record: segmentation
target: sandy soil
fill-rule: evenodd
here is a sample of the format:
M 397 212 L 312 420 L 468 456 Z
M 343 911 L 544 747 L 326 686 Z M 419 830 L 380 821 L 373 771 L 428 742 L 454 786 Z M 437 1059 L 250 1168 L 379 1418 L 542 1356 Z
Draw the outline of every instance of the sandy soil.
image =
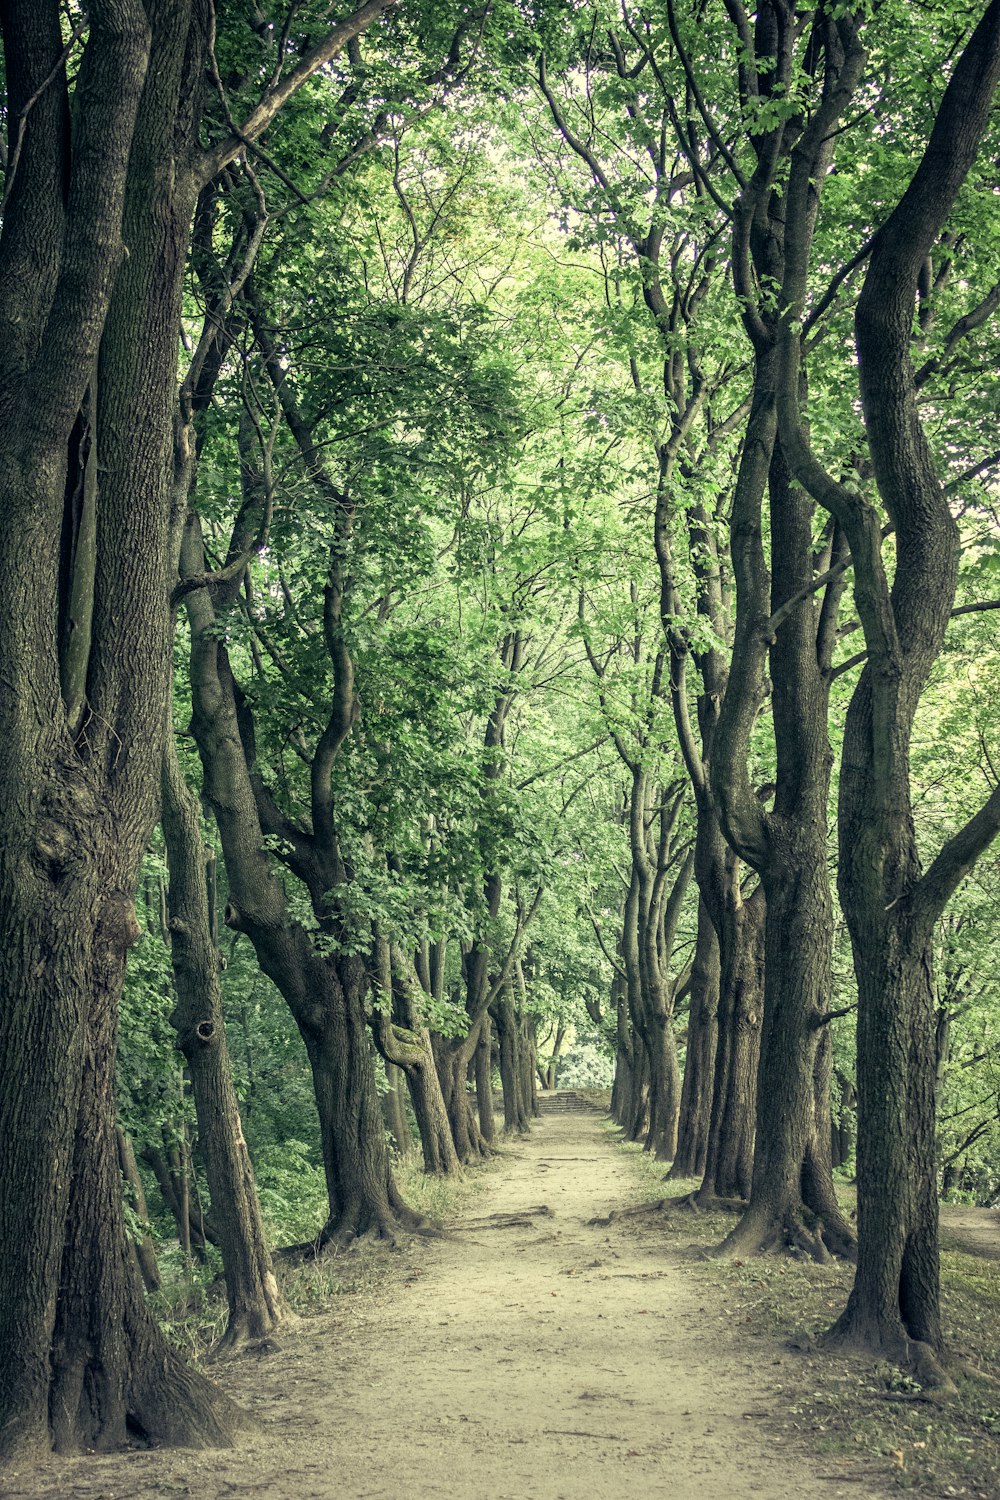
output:
M 865 1500 L 883 1493 L 855 1464 L 847 1474 L 836 1463 L 795 1448 L 774 1429 L 801 1376 L 799 1357 L 758 1339 L 748 1344 L 723 1316 L 720 1293 L 697 1260 L 665 1245 L 651 1224 L 629 1218 L 590 1223 L 637 1200 L 637 1176 L 597 1113 L 552 1114 L 510 1152 L 449 1239 L 415 1245 L 399 1256 L 397 1284 L 375 1298 L 344 1298 L 329 1315 L 307 1321 L 269 1359 L 237 1361 L 223 1372 L 224 1383 L 251 1414 L 251 1425 L 234 1450 L 219 1453 L 141 1452 L 52 1463 L 43 1471 L 0 1477 L 0 1493 L 12 1500 L 151 1500 L 155 1497 L 197 1495 L 203 1500 L 254 1494 L 278 1500 L 425 1500 L 603 1500 L 668 1496 L 673 1500 L 783 1500 L 804 1494 Z
M 942 1248 L 954 1250 L 992 1260 L 1000 1260 L 1000 1214 L 996 1209 L 942 1203 L 940 1210 L 940 1232 Z

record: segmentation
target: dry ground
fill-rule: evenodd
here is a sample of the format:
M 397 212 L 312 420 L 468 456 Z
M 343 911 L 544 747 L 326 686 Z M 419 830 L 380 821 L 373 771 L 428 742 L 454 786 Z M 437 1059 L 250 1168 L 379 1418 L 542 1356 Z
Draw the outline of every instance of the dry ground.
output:
M 810 1433 L 790 1434 L 783 1419 L 807 1373 L 805 1361 L 774 1338 L 748 1335 L 725 1311 L 726 1294 L 709 1267 L 640 1218 L 591 1223 L 640 1200 L 643 1182 L 597 1113 L 551 1114 L 508 1152 L 447 1239 L 416 1244 L 394 1257 L 394 1282 L 374 1296 L 341 1297 L 332 1310 L 300 1324 L 278 1353 L 225 1366 L 218 1376 L 250 1414 L 250 1425 L 234 1450 L 206 1453 L 143 1451 L 51 1463 L 43 1470 L 0 1478 L 0 1493 L 12 1500 L 147 1500 L 168 1496 L 266 1496 L 270 1500 L 431 1500 L 611 1500 L 622 1495 L 690 1500 L 782 1500 L 803 1495 L 871 1500 L 885 1492 L 861 1455 L 851 1465 L 810 1452 Z

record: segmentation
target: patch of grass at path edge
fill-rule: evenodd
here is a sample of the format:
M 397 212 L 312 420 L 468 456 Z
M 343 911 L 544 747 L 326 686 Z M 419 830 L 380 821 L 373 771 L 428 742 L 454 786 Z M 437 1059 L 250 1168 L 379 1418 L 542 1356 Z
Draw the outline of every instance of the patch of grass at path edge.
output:
M 761 1359 L 789 1366 L 782 1383 L 788 1402 L 774 1420 L 777 1431 L 828 1460 L 830 1477 L 850 1482 L 869 1477 L 876 1483 L 918 1495 L 1000 1500 L 1000 1301 L 1000 1262 L 947 1250 L 942 1256 L 942 1291 L 945 1328 L 951 1350 L 976 1374 L 958 1378 L 959 1393 L 941 1407 L 907 1399 L 916 1390 L 904 1372 L 894 1367 L 813 1347 L 807 1353 L 790 1351 L 789 1344 L 812 1342 L 829 1327 L 845 1304 L 854 1272 L 844 1263 L 823 1266 L 789 1256 L 765 1256 L 751 1261 L 697 1260 L 697 1276 L 718 1291 L 722 1306 L 706 1310 L 706 1323 L 717 1317 L 739 1327 L 739 1336 L 757 1345 Z M 671 1246 L 709 1248 L 719 1244 L 734 1221 L 731 1215 L 695 1212 L 674 1206 L 635 1221 L 635 1233 L 667 1238 Z M 652 1204 L 693 1191 L 697 1182 L 665 1182 L 665 1168 L 633 1143 L 620 1143 L 635 1171 L 639 1201 Z

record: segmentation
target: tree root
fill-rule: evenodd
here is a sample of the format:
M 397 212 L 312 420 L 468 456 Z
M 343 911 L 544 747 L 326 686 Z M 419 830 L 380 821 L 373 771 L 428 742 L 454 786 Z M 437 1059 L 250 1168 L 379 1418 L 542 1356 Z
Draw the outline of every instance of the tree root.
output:
M 205 1363 L 212 1364 L 246 1355 L 261 1358 L 281 1350 L 283 1345 L 275 1339 L 274 1334 L 279 1327 L 286 1329 L 294 1327 L 299 1321 L 296 1315 L 285 1309 L 280 1316 L 269 1320 L 241 1315 L 231 1319 L 225 1331 L 210 1349 L 205 1357 Z
M 379 1242 L 391 1249 L 400 1249 L 411 1235 L 426 1238 L 440 1238 L 443 1234 L 427 1219 L 401 1203 L 388 1212 L 346 1213 L 328 1222 L 314 1239 L 278 1248 L 274 1253 L 274 1260 L 297 1265 L 320 1259 L 326 1255 L 355 1249 L 366 1243 Z
M 587 1221 L 588 1227 L 606 1227 L 614 1222 L 629 1219 L 646 1218 L 665 1213 L 675 1205 L 676 1200 L 664 1198 L 651 1203 L 620 1210 L 613 1210 L 605 1217 L 599 1216 Z M 668 1228 L 670 1223 L 669 1219 L 664 1221 Z
M 679 1210 L 688 1211 L 695 1214 L 717 1212 L 740 1214 L 746 1211 L 747 1203 L 744 1199 L 711 1195 L 701 1196 L 700 1189 L 696 1191 L 668 1200 L 670 1204 Z
M 920 1385 L 920 1392 L 901 1392 L 887 1391 L 882 1398 L 895 1401 L 918 1401 L 939 1405 L 957 1393 L 957 1387 L 947 1367 L 961 1365 L 945 1351 L 935 1350 L 929 1343 L 909 1337 L 902 1325 L 889 1329 L 876 1326 L 858 1326 L 849 1305 L 847 1310 L 821 1340 L 824 1348 L 846 1349 L 877 1358 L 908 1372 Z
M 835 1222 L 829 1224 L 800 1203 L 782 1214 L 753 1213 L 750 1209 L 714 1253 L 717 1257 L 747 1259 L 757 1256 L 786 1252 L 810 1259 L 820 1264 L 830 1264 L 836 1254 L 846 1259 L 853 1259 L 854 1241 L 846 1238 L 840 1225 Z
M 453 1230 L 505 1229 L 510 1228 L 529 1228 L 534 1227 L 533 1221 L 540 1217 L 554 1217 L 553 1210 L 547 1205 L 544 1204 L 512 1213 L 498 1213 L 475 1219 L 468 1219 L 454 1225 Z

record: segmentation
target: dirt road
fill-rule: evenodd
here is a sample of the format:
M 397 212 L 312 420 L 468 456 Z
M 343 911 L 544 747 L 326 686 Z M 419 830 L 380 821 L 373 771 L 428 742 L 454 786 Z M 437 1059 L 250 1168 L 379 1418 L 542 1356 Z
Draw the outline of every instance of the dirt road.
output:
M 832 1464 L 786 1445 L 766 1420 L 788 1402 L 799 1374 L 795 1356 L 758 1341 L 748 1345 L 720 1313 L 719 1293 L 700 1263 L 664 1246 L 662 1236 L 627 1219 L 596 1226 L 589 1222 L 636 1201 L 638 1179 L 599 1115 L 552 1114 L 511 1151 L 448 1240 L 421 1243 L 402 1253 L 398 1285 L 374 1299 L 342 1299 L 333 1314 L 305 1322 L 277 1355 L 231 1366 L 224 1383 L 252 1413 L 252 1427 L 236 1449 L 222 1453 L 139 1452 L 54 1465 L 47 1479 L 0 1480 L 0 1493 L 22 1500 L 50 1494 L 74 1500 L 147 1500 L 167 1496 L 266 1496 L 270 1500 L 432 1500 L 612 1500 L 663 1496 L 676 1500 L 783 1500 L 804 1494 L 865 1500 L 881 1491 L 831 1475 Z

